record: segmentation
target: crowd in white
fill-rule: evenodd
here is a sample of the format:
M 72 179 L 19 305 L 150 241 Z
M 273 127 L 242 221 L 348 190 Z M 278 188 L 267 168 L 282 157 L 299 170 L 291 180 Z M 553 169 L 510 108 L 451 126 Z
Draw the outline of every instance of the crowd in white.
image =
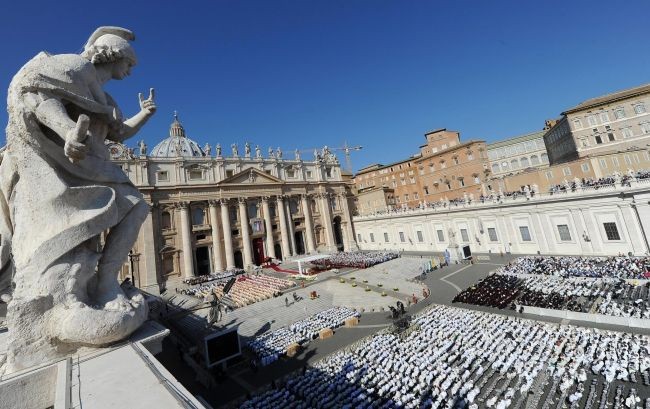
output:
M 601 407 L 636 407 L 640 400 L 636 388 L 639 374 L 646 380 L 650 366 L 650 338 L 646 336 L 539 322 L 444 306 L 434 306 L 413 321 L 418 327 L 403 339 L 387 332 L 378 334 L 348 350 L 336 353 L 280 386 L 255 397 L 244 403 L 240 408 L 467 408 L 471 409 L 540 407 L 548 409 L 554 400 L 553 407 L 590 408 L 599 400 Z M 584 387 L 589 375 L 596 378 L 588 388 Z M 616 394 L 608 393 L 609 388 L 617 385 Z M 646 407 L 650 402 L 650 398 L 646 398 Z
M 359 268 L 367 268 L 399 257 L 399 254 L 395 252 L 384 251 L 370 252 L 363 252 L 357 251 L 355 252 L 343 252 L 335 253 L 328 257 L 311 261 L 311 263 L 320 266 L 332 268 L 350 267 Z
M 190 295 L 210 301 L 213 294 L 217 296 L 221 300 L 223 304 L 231 308 L 237 308 L 252 304 L 281 294 L 281 292 L 296 285 L 295 282 L 274 277 L 262 274 L 257 275 L 241 275 L 237 276 L 237 280 L 228 294 L 224 294 L 223 290 L 229 278 L 213 281 L 194 287 L 178 291 L 181 293 Z
M 282 355 L 286 354 L 289 346 L 295 343 L 303 345 L 316 338 L 321 330 L 327 328 L 334 329 L 343 325 L 348 318 L 353 317 L 360 317 L 360 313 L 346 307 L 333 307 L 291 324 L 289 327 L 283 327 L 260 336 L 250 341 L 247 346 L 256 356 L 261 365 L 265 366 L 279 359 Z
M 631 257 L 627 256 L 609 257 L 550 256 L 529 256 L 527 257 L 520 257 L 497 270 L 498 273 L 517 274 L 531 274 L 550 275 L 564 277 L 584 277 L 634 279 L 642 279 L 650 277 L 650 257 Z

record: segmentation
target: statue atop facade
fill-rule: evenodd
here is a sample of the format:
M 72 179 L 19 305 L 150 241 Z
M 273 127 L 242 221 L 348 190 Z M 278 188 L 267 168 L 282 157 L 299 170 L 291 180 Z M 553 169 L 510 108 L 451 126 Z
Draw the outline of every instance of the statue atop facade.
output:
M 272 147 L 269 147 L 268 150 L 268 157 L 270 158 L 274 158 L 274 152 Z
M 262 154 L 261 149 L 259 145 L 256 145 L 255 150 L 255 155 L 256 159 L 262 159 Z
M 219 142 L 218 144 L 217 142 L 217 146 L 216 144 L 215 149 L 216 157 L 221 157 L 222 155 L 222 148 Z
M 231 145 L 233 158 L 234 156 L 235 158 L 239 156 L 238 153 L 238 147 L 236 143 L 234 143 L 232 144 Z
M 209 143 L 206 143 L 203 149 L 205 156 L 210 157 L 211 155 L 211 145 L 210 147 Z
M 245 156 L 246 158 L 250 158 L 251 156 L 251 149 L 250 144 L 251 143 L 247 142 L 245 144 Z
M 146 156 L 147 152 L 147 146 L 144 141 L 145 140 L 140 140 L 139 145 L 139 155 L 142 156 Z
M 130 43 L 135 38 L 131 31 L 116 27 L 100 27 L 91 35 L 81 54 L 52 55 L 42 52 L 29 61 L 13 78 L 8 91 L 7 147 L 0 165 L 0 205 L 8 211 L 0 222 L 2 252 L 0 256 L 0 275 L 13 273 L 14 290 L 8 305 L 7 320 L 9 331 L 8 348 L 4 370 L 11 372 L 73 353 L 81 346 L 103 346 L 125 338 L 138 328 L 147 318 L 147 306 L 143 297 L 131 286 L 120 286 L 117 277 L 149 211 L 149 206 L 121 169 L 109 160 L 105 140 L 121 142 L 135 135 L 155 112 L 154 90 L 150 89 L 148 99 L 139 94 L 139 112 L 130 118 L 124 118 L 116 103 L 102 88 L 109 80 L 126 78 L 138 60 Z
M 300 161 L 301 159 L 300 155 L 300 151 L 297 149 L 296 148 L 294 152 L 295 156 L 295 160 L 297 161 Z
M 282 151 L 280 147 L 278 147 L 276 151 L 276 155 L 277 159 L 282 159 L 282 155 L 283 155 Z

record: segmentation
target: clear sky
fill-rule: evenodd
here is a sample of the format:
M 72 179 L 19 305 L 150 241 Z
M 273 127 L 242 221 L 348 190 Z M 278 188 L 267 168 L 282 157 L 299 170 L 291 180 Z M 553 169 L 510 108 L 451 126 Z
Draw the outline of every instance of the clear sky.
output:
M 177 110 L 189 136 L 201 144 L 229 146 L 232 142 L 260 144 L 265 153 L 269 146 L 280 146 L 286 152 L 326 145 L 337 147 L 346 141 L 365 148 L 352 156 L 355 170 L 374 162 L 386 163 L 402 159 L 416 152 L 425 132 L 439 127 L 461 131 L 461 139 L 498 140 L 542 129 L 544 121 L 585 99 L 650 82 L 650 1 L 461 1 L 306 0 L 150 1 L 6 1 L 2 8 L 0 81 L 4 100 L 10 79 L 21 66 L 41 50 L 57 53 L 79 52 L 92 31 L 99 25 L 119 25 L 135 31 L 135 46 L 140 62 L 128 79 L 111 82 L 107 88 L 127 115 L 137 111 L 137 93 L 155 87 L 159 112 L 128 145 L 135 146 L 142 137 L 151 148 L 167 134 L 173 111 Z M 7 116 L 3 109 L 0 119 L 5 124 Z

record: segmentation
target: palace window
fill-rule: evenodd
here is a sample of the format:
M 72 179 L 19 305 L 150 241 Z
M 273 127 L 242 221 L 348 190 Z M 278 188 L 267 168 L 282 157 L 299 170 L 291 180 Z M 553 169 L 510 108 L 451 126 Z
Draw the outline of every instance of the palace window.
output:
M 384 239 L 387 244 L 389 241 L 389 237 L 388 233 L 385 232 L 384 235 Z
M 589 169 L 589 164 L 587 163 L 583 163 L 581 166 L 581 170 L 584 172 L 588 172 L 590 168 Z
M 609 122 L 608 112 L 602 112 L 599 114 L 601 122 Z
M 642 114 L 646 112 L 645 104 L 641 103 L 634 106 L 634 110 L 636 114 Z
M 563 167 L 563 172 L 564 176 L 569 176 L 573 173 L 571 173 L 571 169 L 569 167 L 565 167 L 564 169 Z
M 532 155 L 531 158 L 531 164 L 534 165 L 539 165 L 540 163 L 540 161 L 537 155 Z
M 169 181 L 169 175 L 168 171 L 161 171 L 157 172 L 157 180 L 160 182 L 165 182 Z
M 522 168 L 526 168 L 529 167 L 529 159 L 525 157 L 521 158 L 521 164 Z
M 296 177 L 296 173 L 294 169 L 286 169 L 286 172 L 287 178 L 294 178 Z
M 532 241 L 530 233 L 528 226 L 519 226 L 519 229 L 522 241 L 524 242 L 528 242 Z
M 597 121 L 596 116 L 592 114 L 593 115 L 588 115 L 587 118 L 588 124 L 591 126 L 595 126 L 597 125 Z
M 616 223 L 612 222 L 606 222 L 608 223 L 603 223 L 603 225 L 608 240 L 621 240 L 620 235 L 618 231 Z
M 370 241 L 374 243 L 375 242 L 374 235 L 375 234 L 371 233 L 369 234 L 370 238 Z
M 619 167 L 620 165 L 618 158 L 619 157 L 612 157 L 611 160 L 614 167 Z
M 497 232 L 495 228 L 488 227 L 490 228 L 486 229 L 488 230 L 488 235 L 491 242 L 496 242 L 498 241 Z
M 460 229 L 461 237 L 462 241 L 465 242 L 469 242 L 469 238 L 467 229 Z
M 459 160 L 458 157 L 454 157 L 452 158 L 455 165 L 458 165 L 459 164 Z
M 311 170 L 307 170 L 306 173 L 306 178 L 308 179 L 312 179 L 313 175 L 312 177 L 313 174 Z
M 630 127 L 624 127 L 626 128 L 622 128 L 622 131 L 624 138 L 628 138 L 633 136 L 632 128 Z
M 440 242 L 444 242 L 444 234 L 443 230 L 439 229 L 437 230 L 436 231 L 439 243 Z
M 416 231 L 417 238 L 420 243 L 424 242 L 424 239 L 422 231 Z
M 621 119 L 625 118 L 625 112 L 624 108 L 620 107 L 622 108 L 617 108 L 614 112 L 615 118 L 617 119 Z
M 474 175 L 474 183 L 476 184 L 480 184 L 480 177 L 478 175 Z
M 650 122 L 643 122 L 645 123 L 641 123 L 640 125 L 643 133 L 646 134 L 650 133 Z
M 425 195 L 429 195 L 429 191 L 428 186 L 424 186 L 423 189 L 425 193 Z
M 605 169 L 607 168 L 607 163 L 605 159 L 600 159 L 599 162 L 601 167 Z
M 464 187 L 465 185 L 464 178 L 460 177 L 462 178 L 458 178 L 458 182 L 460 187 Z
M 205 218 L 204 209 L 200 207 L 195 207 L 193 208 L 192 209 L 192 224 L 195 225 L 201 225 L 205 224 Z
M 161 226 L 163 230 L 171 229 L 172 228 L 171 217 L 170 213 L 168 211 L 164 211 L 161 215 Z
M 358 234 L 358 242 L 361 242 L 362 240 L 362 236 L 359 232 Z
M 202 180 L 203 178 L 203 171 L 200 169 L 190 169 L 189 172 L 189 179 L 192 180 Z
M 467 155 L 467 159 L 469 160 L 473 160 L 474 158 L 473 154 L 472 152 L 468 152 Z
M 613 133 L 609 132 L 611 133 L 606 134 L 608 135 L 608 140 L 611 141 L 615 141 L 615 137 Z
M 571 236 L 570 231 L 568 225 L 564 224 L 560 225 L 557 225 L 557 228 L 559 235 L 561 241 L 571 241 Z
M 597 135 L 593 138 L 595 139 L 595 143 L 598 144 L 602 144 L 602 139 L 600 135 Z
M 399 232 L 399 237 L 401 242 L 405 242 L 405 236 L 403 232 Z
M 577 118 L 573 120 L 574 129 L 577 130 L 582 128 L 582 123 L 580 119 Z
M 226 170 L 226 178 L 232 177 L 234 173 L 234 171 L 232 170 Z

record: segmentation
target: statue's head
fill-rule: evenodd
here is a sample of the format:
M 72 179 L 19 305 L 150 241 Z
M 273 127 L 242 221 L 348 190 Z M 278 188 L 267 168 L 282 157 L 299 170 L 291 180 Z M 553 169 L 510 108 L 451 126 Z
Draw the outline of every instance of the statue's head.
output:
M 106 64 L 110 65 L 112 75 L 114 79 L 121 79 L 129 75 L 132 67 L 136 65 L 137 59 L 135 52 L 129 41 L 136 39 L 132 31 L 119 27 L 107 27 L 99 27 L 91 36 L 87 42 L 81 55 L 95 65 Z

